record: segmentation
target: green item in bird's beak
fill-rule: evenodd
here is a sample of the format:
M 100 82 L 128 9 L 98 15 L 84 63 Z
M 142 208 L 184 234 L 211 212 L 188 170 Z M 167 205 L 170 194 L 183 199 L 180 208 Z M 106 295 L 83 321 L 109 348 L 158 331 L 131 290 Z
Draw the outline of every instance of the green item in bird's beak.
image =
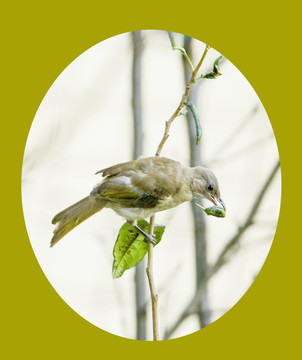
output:
M 208 208 L 204 208 L 198 204 L 196 203 L 195 203 L 197 206 L 204 210 L 207 215 L 211 215 L 217 217 L 225 217 L 225 210 L 221 207 L 217 206 L 213 206 Z

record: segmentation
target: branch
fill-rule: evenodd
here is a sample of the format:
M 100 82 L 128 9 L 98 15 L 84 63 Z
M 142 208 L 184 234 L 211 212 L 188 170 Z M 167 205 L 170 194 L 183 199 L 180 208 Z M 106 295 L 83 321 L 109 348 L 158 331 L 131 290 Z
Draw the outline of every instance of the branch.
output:
M 191 207 L 193 215 L 194 233 L 195 257 L 195 268 L 196 278 L 195 289 L 197 289 L 207 272 L 207 250 L 205 213 L 199 209 L 195 204 L 195 202 L 191 202 Z M 202 164 L 202 153 L 200 143 L 196 146 L 196 128 L 194 124 L 192 113 L 188 112 L 186 115 L 188 132 L 190 153 L 190 166 L 193 167 Z M 203 294 L 203 298 L 198 309 L 197 313 L 200 329 L 211 323 L 210 317 L 211 315 L 211 311 L 209 311 L 207 288 L 205 288 Z M 198 86 L 194 86 L 192 89 L 188 100 L 196 104 L 197 102 L 197 95 L 201 84 L 205 84 L 205 81 L 198 81 Z M 189 58 L 193 58 L 193 53 L 192 38 L 185 36 L 184 45 L 187 50 Z M 183 63 L 184 77 L 186 82 L 190 75 L 190 69 L 187 63 L 183 57 Z M 197 203 L 202 206 L 203 204 L 202 199 L 196 199 Z
M 179 116 L 182 109 L 185 105 L 190 93 L 191 87 L 195 82 L 196 75 L 201 66 L 210 47 L 206 45 L 204 52 L 198 64 L 192 73 L 191 79 L 186 86 L 185 92 L 183 95 L 179 105 L 168 121 L 166 122 L 164 134 L 157 149 L 155 156 L 160 156 L 163 147 L 169 136 L 169 132 L 171 125 L 175 118 Z M 153 333 L 153 341 L 159 340 L 158 331 L 158 318 L 157 316 L 158 312 L 157 308 L 158 298 L 155 287 L 152 270 L 153 245 L 149 243 L 148 254 L 148 263 L 146 271 L 148 277 L 151 296 L 152 304 Z M 155 220 L 155 216 L 153 215 L 150 219 L 150 223 L 149 234 L 153 235 L 153 231 Z
M 143 154 L 143 140 L 144 136 L 142 119 L 143 117 L 142 104 L 142 100 L 141 96 L 142 92 L 141 88 L 142 86 L 142 67 L 143 45 L 143 39 L 142 35 L 140 31 L 135 31 L 131 33 L 133 48 L 132 73 L 132 98 L 131 102 L 132 104 L 134 132 L 134 138 L 133 159 L 136 159 Z
M 214 164 L 232 161 L 237 158 L 245 155 L 245 153 L 249 152 L 255 149 L 259 149 L 259 145 L 265 144 L 270 140 L 274 139 L 274 134 L 270 134 L 266 136 L 258 139 L 245 146 L 226 155 L 219 158 L 214 159 L 207 162 L 208 165 L 211 166 Z
M 204 278 L 202 283 L 200 283 L 191 301 L 187 305 L 184 309 L 179 317 L 170 328 L 166 330 L 164 338 L 166 339 L 170 338 L 173 333 L 187 317 L 197 312 L 199 307 L 201 297 L 208 281 L 226 264 L 228 255 L 229 255 L 231 250 L 238 245 L 243 235 L 246 231 L 252 224 L 258 209 L 261 204 L 266 193 L 280 166 L 279 159 L 272 169 L 267 179 L 258 194 L 248 213 L 247 217 L 242 226 L 238 227 L 237 233 L 229 240 L 217 258 L 216 262 L 210 267 L 205 278 Z
M 179 105 L 168 121 L 166 122 L 164 134 L 160 143 L 158 146 L 155 156 L 160 156 L 163 147 L 169 136 L 169 131 L 172 123 L 175 119 L 175 118 L 179 116 L 182 109 L 185 105 L 189 96 L 191 88 L 191 86 L 195 83 L 195 79 L 198 72 L 210 47 L 210 46 L 206 45 L 206 47 L 202 56 L 198 64 L 192 73 L 192 75 L 191 80 L 187 83 L 185 92 L 183 95 Z
M 156 292 L 154 280 L 153 275 L 153 245 L 152 243 L 148 243 L 148 262 L 146 270 L 147 276 L 148 278 L 150 291 L 152 307 L 152 312 L 153 334 L 153 338 L 154 342 L 159 340 L 158 325 L 158 296 Z M 154 216 L 150 218 L 149 234 L 153 234 L 154 228 L 154 220 L 155 220 Z
M 254 218 L 261 203 L 272 181 L 280 166 L 280 161 L 278 160 L 272 169 L 267 179 L 262 187 L 259 192 L 246 218 L 246 219 L 242 225 L 238 227 L 237 233 L 233 236 L 225 246 L 219 255 L 215 263 L 210 268 L 208 276 L 211 277 L 227 262 L 227 258 L 230 252 L 239 242 L 246 230 L 253 224 Z
M 133 114 L 134 140 L 133 153 L 132 158 L 136 159 L 143 154 L 143 123 L 142 119 L 143 117 L 141 89 L 142 77 L 142 68 L 143 46 L 143 37 L 140 31 L 135 31 L 131 33 L 133 51 L 132 66 L 132 110 Z M 145 276 L 146 260 L 145 257 L 135 268 L 135 278 L 136 322 L 136 340 L 146 340 L 146 324 L 147 320 L 146 307 L 146 278 Z
M 239 124 L 225 140 L 221 143 L 220 144 L 219 148 L 217 149 L 215 153 L 212 157 L 213 158 L 206 162 L 209 163 L 207 164 L 212 163 L 218 161 L 215 159 L 219 158 L 220 154 L 223 153 L 228 146 L 233 143 L 235 137 L 238 137 L 239 133 L 243 131 L 246 127 L 246 126 L 250 124 L 251 120 L 253 120 L 255 116 L 259 111 L 261 103 L 259 102 L 255 105 L 254 105 L 245 117 Z

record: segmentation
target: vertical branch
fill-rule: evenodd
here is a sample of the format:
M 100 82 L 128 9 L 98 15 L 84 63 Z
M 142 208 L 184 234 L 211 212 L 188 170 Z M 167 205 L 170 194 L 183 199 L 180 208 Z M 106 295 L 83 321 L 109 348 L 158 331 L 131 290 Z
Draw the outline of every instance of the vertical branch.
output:
M 142 69 L 142 61 L 143 45 L 143 41 L 141 31 L 136 31 L 131 33 L 133 48 L 132 74 L 132 108 L 133 112 L 134 132 L 134 140 L 133 155 L 133 159 L 136 159 L 143 154 L 143 136 L 142 113 L 141 85 Z
M 166 123 L 164 133 L 162 138 L 157 148 L 155 156 L 160 156 L 163 147 L 169 136 L 169 132 L 172 122 L 179 116 L 182 109 L 185 105 L 188 99 L 191 90 L 191 86 L 195 83 L 195 79 L 200 68 L 211 46 L 206 45 L 204 52 L 198 64 L 192 73 L 191 80 L 187 83 L 185 91 L 179 104 L 177 108 Z M 153 340 L 159 340 L 158 333 L 158 320 L 157 315 L 158 311 L 157 307 L 158 303 L 158 297 L 155 288 L 152 269 L 153 245 L 149 243 L 148 254 L 148 264 L 146 269 L 148 277 L 152 303 L 153 334 Z M 153 234 L 155 219 L 154 214 L 150 219 L 150 223 L 149 234 Z
M 131 33 L 133 53 L 132 70 L 132 104 L 133 116 L 134 134 L 133 159 L 136 159 L 143 154 L 143 136 L 142 113 L 141 85 L 142 63 L 143 41 L 142 35 L 140 31 L 136 31 Z M 135 268 L 135 284 L 136 316 L 136 339 L 141 340 L 146 340 L 146 280 L 145 275 L 146 259 L 143 259 Z
M 155 287 L 154 279 L 153 274 L 153 244 L 149 243 L 148 246 L 148 262 L 146 270 L 147 275 L 149 283 L 150 292 L 152 308 L 152 312 L 153 334 L 153 340 L 158 342 L 159 338 L 158 325 L 158 296 Z M 153 215 L 150 220 L 149 233 L 153 235 L 154 227 L 154 222 L 155 218 Z
M 207 254 L 206 231 L 206 227 L 205 214 L 198 209 L 195 204 L 196 203 L 203 205 L 202 199 L 195 199 L 195 202 L 191 202 L 191 206 L 193 214 L 194 235 L 195 245 L 195 258 L 196 280 L 196 289 L 198 288 L 200 283 L 203 283 L 206 276 L 207 268 Z M 194 167 L 202 163 L 201 154 L 201 148 L 200 143 L 196 146 L 196 130 L 191 112 L 186 113 L 190 152 L 190 166 Z M 208 305 L 208 297 L 206 285 L 202 294 L 202 298 L 197 313 L 199 320 L 200 327 L 202 328 L 210 324 L 210 313 Z M 193 60 L 192 38 L 185 36 L 184 45 L 189 57 Z M 201 81 L 192 90 L 189 96 L 189 101 L 196 104 L 199 87 L 203 82 Z M 186 82 L 189 77 L 191 72 L 191 68 L 185 58 L 183 58 L 183 64 L 185 80 Z

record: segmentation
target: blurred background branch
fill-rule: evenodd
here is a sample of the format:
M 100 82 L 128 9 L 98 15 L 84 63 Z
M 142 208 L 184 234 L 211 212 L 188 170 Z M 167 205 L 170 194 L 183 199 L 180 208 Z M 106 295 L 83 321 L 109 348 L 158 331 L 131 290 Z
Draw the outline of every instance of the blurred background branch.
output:
M 173 333 L 187 317 L 200 311 L 200 306 L 202 302 L 203 294 L 206 290 L 207 284 L 210 279 L 225 265 L 230 258 L 230 256 L 234 254 L 238 248 L 239 243 L 247 229 L 253 224 L 255 216 L 263 200 L 265 195 L 269 189 L 276 174 L 280 166 L 279 159 L 273 167 L 263 185 L 256 196 L 254 201 L 244 221 L 241 226 L 239 226 L 235 234 L 228 240 L 218 256 L 214 264 L 209 266 L 207 272 L 206 276 L 203 277 L 203 281 L 199 283 L 195 293 L 190 301 L 173 324 L 165 331 L 165 339 L 169 339 Z
M 264 182 L 260 190 L 256 195 L 253 203 L 246 217 L 244 222 L 237 228 L 237 232 L 233 236 L 226 244 L 218 256 L 216 261 L 210 268 L 208 274 L 208 278 L 212 277 L 229 259 L 229 257 L 234 249 L 239 243 L 243 235 L 246 231 L 254 222 L 255 216 L 263 200 L 266 193 L 269 189 L 272 182 L 277 172 L 280 167 L 280 163 L 278 159 L 269 174 L 267 178 Z
M 131 33 L 133 54 L 132 59 L 132 104 L 134 132 L 133 151 L 132 158 L 136 159 L 143 154 L 143 143 L 144 139 L 143 128 L 142 101 L 142 92 L 141 88 L 142 76 L 143 39 L 141 31 L 136 31 Z M 146 267 L 146 257 L 135 267 L 135 280 L 134 284 L 135 290 L 136 324 L 136 339 L 141 340 L 146 340 L 146 301 L 147 303 L 146 294 L 146 275 L 145 271 Z
M 195 282 L 196 290 L 199 286 L 199 284 L 204 282 L 207 270 L 207 251 L 206 228 L 205 214 L 194 204 L 197 203 L 203 207 L 203 199 L 195 199 L 195 201 L 190 203 L 193 215 L 194 236 L 195 256 L 195 270 L 196 278 Z M 189 138 L 190 158 L 190 166 L 193 167 L 202 164 L 201 150 L 202 138 L 198 145 L 196 145 L 196 128 L 194 122 L 192 113 L 188 111 L 186 114 L 186 120 Z M 197 313 L 200 328 L 207 326 L 210 322 L 210 314 L 208 300 L 207 287 L 205 286 Z M 203 83 L 203 80 L 199 80 L 192 88 L 188 100 L 194 104 L 197 104 L 199 86 Z M 186 50 L 190 59 L 194 59 L 192 38 L 184 35 L 184 47 Z M 183 64 L 184 80 L 186 84 L 191 75 L 191 67 L 184 57 L 182 58 Z M 200 119 L 201 123 L 202 125 L 202 119 Z
M 220 160 L 221 156 L 221 155 L 226 148 L 229 147 L 234 140 L 236 136 L 239 137 L 241 132 L 248 126 L 258 112 L 260 108 L 260 102 L 252 107 L 251 108 L 245 118 L 241 120 L 237 126 L 228 137 L 227 136 L 216 151 L 213 157 L 207 162 L 209 163 L 213 163 Z

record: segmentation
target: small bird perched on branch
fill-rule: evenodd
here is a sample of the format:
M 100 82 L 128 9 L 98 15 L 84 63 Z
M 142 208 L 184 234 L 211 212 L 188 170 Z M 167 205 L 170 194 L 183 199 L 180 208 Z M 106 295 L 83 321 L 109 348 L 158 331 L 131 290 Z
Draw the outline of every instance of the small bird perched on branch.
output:
M 154 237 L 146 233 L 136 225 L 135 220 L 149 218 L 157 212 L 169 209 L 194 198 L 206 198 L 218 206 L 218 201 L 225 208 L 224 202 L 221 198 L 217 179 L 211 170 L 200 166 L 194 167 L 184 167 L 179 162 L 163 157 L 149 157 L 118 164 L 99 171 L 95 174 L 101 173 L 104 178 L 102 182 L 96 185 L 88 196 L 57 214 L 51 222 L 57 225 L 54 231 L 54 235 L 51 241 L 52 246 L 79 224 L 103 208 L 111 208 L 119 215 L 123 217 L 134 227 L 145 236 L 145 241 L 155 243 Z

